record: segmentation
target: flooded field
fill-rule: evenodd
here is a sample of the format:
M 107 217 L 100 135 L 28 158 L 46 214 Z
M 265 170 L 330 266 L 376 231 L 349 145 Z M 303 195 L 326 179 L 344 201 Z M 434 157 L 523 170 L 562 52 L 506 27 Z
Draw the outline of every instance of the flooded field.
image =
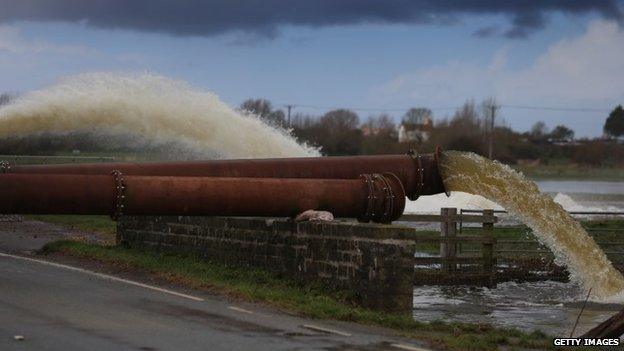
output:
M 576 180 L 545 180 L 536 182 L 541 191 L 549 193 L 589 194 L 603 194 L 624 195 L 624 179 L 622 182 L 608 181 Z
M 539 330 L 551 335 L 568 336 L 571 331 L 586 296 L 581 288 L 570 283 L 545 281 L 520 283 L 512 282 L 500 283 L 494 288 L 463 286 L 423 286 L 414 288 L 414 306 L 413 315 L 416 320 L 427 321 L 437 320 L 486 323 L 504 327 L 513 327 L 528 331 Z M 541 191 L 547 193 L 568 211 L 624 211 L 624 182 L 580 181 L 568 181 L 536 181 Z M 580 319 L 575 335 L 579 335 L 607 319 L 621 309 L 622 305 L 588 302 Z M 443 195 L 427 200 L 428 205 L 478 209 L 482 208 L 501 207 L 479 196 L 460 193 L 447 198 Z M 510 216 L 502 215 L 506 218 L 503 224 L 517 224 L 517 220 Z M 428 229 L 437 229 L 438 224 Z
M 582 180 L 567 181 L 563 180 L 535 181 L 540 191 L 548 194 L 567 211 L 624 211 L 624 179 L 620 182 L 613 182 Z M 406 213 L 438 213 L 440 207 L 455 207 L 459 209 L 503 209 L 501 206 L 480 196 L 459 192 L 452 192 L 450 198 L 443 194 L 421 197 L 416 201 L 409 201 L 406 207 Z
M 550 335 L 565 336 L 569 335 L 586 297 L 579 287 L 568 283 L 546 281 L 542 282 L 520 283 L 511 282 L 501 283 L 495 288 L 460 286 L 430 286 L 416 287 L 414 291 L 414 306 L 413 315 L 416 320 L 425 321 L 432 321 L 436 320 L 485 323 L 503 327 L 513 327 L 527 331 L 540 330 Z M 603 304 L 588 302 L 580 319 L 575 335 L 579 335 L 612 316 L 623 307 L 618 304 Z
M 624 211 L 624 180 L 620 182 L 610 181 L 593 181 L 589 180 L 573 181 L 558 180 L 554 181 L 538 181 L 536 182 L 541 191 L 545 192 L 554 196 L 556 200 L 565 208 L 570 211 Z

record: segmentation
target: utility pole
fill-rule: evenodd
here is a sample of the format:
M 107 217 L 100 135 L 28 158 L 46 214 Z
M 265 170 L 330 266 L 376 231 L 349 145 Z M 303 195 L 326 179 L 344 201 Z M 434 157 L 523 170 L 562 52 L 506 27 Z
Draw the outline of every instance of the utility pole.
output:
M 490 129 L 488 153 L 488 157 L 491 159 L 493 158 L 494 128 L 495 124 L 496 110 L 499 108 L 493 100 L 492 103 L 488 106 L 490 110 Z
M 296 106 L 294 105 L 286 104 L 288 105 L 284 105 L 287 107 L 287 123 L 290 128 L 291 122 L 291 109 Z

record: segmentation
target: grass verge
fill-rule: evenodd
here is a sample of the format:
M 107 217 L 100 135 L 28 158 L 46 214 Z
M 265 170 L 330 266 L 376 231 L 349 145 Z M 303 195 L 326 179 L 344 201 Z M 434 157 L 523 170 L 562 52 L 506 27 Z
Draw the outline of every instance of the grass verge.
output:
M 78 229 L 83 231 L 92 232 L 100 235 L 105 242 L 110 243 L 114 243 L 116 234 L 116 222 L 112 220 L 109 216 L 101 215 L 27 215 L 26 218 L 49 223 L 58 224 L 73 229 Z
M 247 267 L 241 268 L 203 261 L 195 257 L 158 253 L 123 247 L 109 247 L 71 241 L 58 241 L 45 246 L 42 252 L 47 254 L 55 252 L 94 260 L 123 268 L 132 268 L 148 272 L 166 280 L 197 288 L 208 288 L 214 291 L 250 301 L 261 302 L 305 316 L 313 318 L 347 321 L 390 328 L 402 335 L 421 340 L 438 349 L 455 350 L 497 350 L 503 347 L 507 350 L 520 349 L 551 349 L 551 339 L 541 332 L 527 333 L 512 329 L 506 329 L 480 324 L 434 322 L 426 323 L 415 321 L 410 315 L 383 313 L 362 308 L 348 304 L 346 296 L 336 292 L 329 292 L 320 285 L 299 282 L 281 277 L 266 271 Z

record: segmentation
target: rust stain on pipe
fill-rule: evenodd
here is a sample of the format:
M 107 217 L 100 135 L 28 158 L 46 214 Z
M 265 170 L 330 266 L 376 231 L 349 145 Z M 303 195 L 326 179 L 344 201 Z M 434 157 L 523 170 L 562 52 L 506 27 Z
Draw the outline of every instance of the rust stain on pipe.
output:
M 330 211 L 337 217 L 350 217 L 365 221 L 387 223 L 400 217 L 405 206 L 405 193 L 399 178 L 392 174 L 366 174 L 357 179 L 308 179 L 213 177 L 141 176 L 126 175 L 117 173 L 110 175 L 58 174 L 0 174 L 0 192 L 4 198 L 0 205 L 0 213 L 21 214 L 93 214 L 241 216 L 291 217 L 310 209 Z
M 396 175 L 404 186 L 406 195 L 412 200 L 421 195 L 428 195 L 446 192 L 438 168 L 439 150 L 432 154 L 418 154 L 414 152 L 404 155 L 349 156 L 329 157 L 254 159 L 197 161 L 156 163 L 112 163 L 57 165 L 31 165 L 2 167 L 6 173 L 66 174 L 105 175 L 117 169 L 126 175 L 170 176 L 191 177 L 241 177 L 264 178 L 304 178 L 327 179 L 357 179 L 361 174 L 392 173 Z

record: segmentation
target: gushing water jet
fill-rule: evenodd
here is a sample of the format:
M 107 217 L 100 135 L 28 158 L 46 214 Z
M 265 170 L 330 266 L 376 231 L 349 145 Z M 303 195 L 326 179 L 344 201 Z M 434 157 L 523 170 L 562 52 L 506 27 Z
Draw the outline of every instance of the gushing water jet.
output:
M 453 151 L 446 151 L 441 154 L 440 171 L 448 190 L 465 192 L 480 195 L 503 206 L 508 212 L 517 217 L 532 229 L 537 238 L 553 252 L 557 263 L 567 266 L 571 275 L 571 280 L 582 284 L 586 290 L 592 289 L 592 299 L 601 301 L 620 301 L 624 296 L 624 279 L 621 273 L 615 269 L 604 253 L 578 222 L 571 217 L 566 211 L 549 196 L 540 192 L 536 184 L 528 180 L 521 174 L 507 166 L 472 153 Z

